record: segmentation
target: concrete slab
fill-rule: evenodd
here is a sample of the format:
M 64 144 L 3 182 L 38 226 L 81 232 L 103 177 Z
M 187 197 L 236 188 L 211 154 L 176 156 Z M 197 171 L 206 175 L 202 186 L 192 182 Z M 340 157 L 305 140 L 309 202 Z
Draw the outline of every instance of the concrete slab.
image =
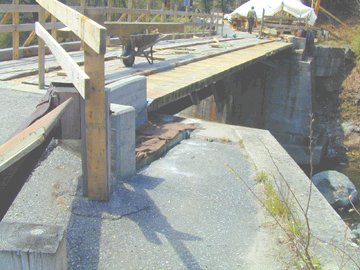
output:
M 192 120 L 186 120 L 199 125 L 189 139 L 181 142 L 160 159 L 154 162 L 127 181 L 114 183 L 110 202 L 90 201 L 82 196 L 80 158 L 57 145 L 34 172 L 4 218 L 2 222 L 47 224 L 66 227 L 68 269 L 265 269 L 291 269 L 292 254 L 281 231 L 271 223 L 264 209 L 258 205 L 248 188 L 261 195 L 261 187 L 253 180 L 257 170 L 266 171 L 276 179 L 287 179 L 302 203 L 306 201 L 309 180 L 269 132 L 259 130 Z M 343 255 L 330 244 L 344 244 L 340 247 L 349 252 L 354 251 L 345 237 L 347 227 L 318 191 L 314 189 L 309 217 L 315 239 L 311 243 L 311 251 L 321 262 L 325 269 L 332 269 L 342 261 Z M 347 261 L 346 269 L 356 269 L 351 261 Z M 229 166 L 236 171 L 236 175 L 228 170 Z M 359 262 L 356 253 L 349 253 Z
M 68 269 L 75 269 L 232 269 L 261 269 L 259 265 L 270 265 L 272 269 L 282 269 L 283 259 L 273 259 L 281 254 L 288 254 L 287 247 L 282 247 L 277 241 L 277 229 L 267 228 L 264 222 L 264 211 L 255 202 L 244 183 L 238 179 L 226 167 L 231 166 L 248 185 L 254 187 L 254 168 L 240 144 L 229 144 L 225 141 L 211 142 L 206 139 L 190 139 L 184 141 L 171 150 L 162 158 L 141 171 L 134 177 L 125 182 L 119 182 L 112 187 L 111 201 L 107 202 L 95 202 L 83 198 L 79 179 L 81 166 L 79 157 L 57 146 L 35 171 L 18 196 L 3 221 L 10 222 L 50 224 L 67 227 Z M 264 241 L 271 246 L 271 250 L 263 247 Z

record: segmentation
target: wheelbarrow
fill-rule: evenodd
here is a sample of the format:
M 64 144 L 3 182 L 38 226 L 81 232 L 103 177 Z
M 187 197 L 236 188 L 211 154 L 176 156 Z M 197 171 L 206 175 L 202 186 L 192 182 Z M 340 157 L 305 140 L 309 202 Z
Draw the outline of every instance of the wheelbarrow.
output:
M 133 64 L 136 56 L 144 56 L 151 65 L 154 59 L 153 56 L 153 46 L 166 36 L 162 34 L 177 33 L 184 33 L 185 27 L 183 23 L 168 23 L 146 22 L 104 22 L 108 35 L 120 38 L 120 42 L 122 46 L 122 55 L 120 56 L 125 66 L 130 68 Z M 155 29 L 157 33 L 152 33 Z
M 134 63 L 136 56 L 142 56 L 146 58 L 149 64 L 153 64 L 153 46 L 165 36 L 161 36 L 157 33 L 155 34 L 133 34 L 126 36 L 120 36 L 120 42 L 122 46 L 122 54 L 120 57 L 126 67 L 131 67 Z

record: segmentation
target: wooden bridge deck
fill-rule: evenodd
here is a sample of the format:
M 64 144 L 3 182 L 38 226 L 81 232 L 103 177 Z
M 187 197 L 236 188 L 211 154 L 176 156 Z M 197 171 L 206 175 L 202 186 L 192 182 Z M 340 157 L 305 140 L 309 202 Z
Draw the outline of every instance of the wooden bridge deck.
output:
M 213 40 L 213 38 L 190 39 L 184 40 L 163 42 L 156 46 L 156 56 L 164 59 L 156 62 L 151 66 L 142 58 L 137 59 L 133 68 L 126 68 L 116 56 L 120 54 L 119 48 L 110 48 L 106 54 L 105 73 L 105 85 L 126 77 L 136 75 L 147 75 L 147 93 L 149 101 L 148 112 L 155 111 L 162 107 L 214 83 L 231 74 L 257 62 L 262 61 L 271 56 L 291 47 L 289 43 L 266 40 L 261 40 L 251 37 L 241 37 L 236 39 L 227 39 Z M 37 69 L 37 57 L 9 61 L 0 62 L 0 87 L 19 90 L 34 89 L 38 82 Z M 52 82 L 65 82 L 69 80 L 59 73 L 59 68 L 53 57 L 47 55 L 45 85 L 49 85 Z M 83 60 L 82 52 L 72 52 L 72 56 L 75 61 L 81 64 Z M 215 44 L 220 47 L 211 46 Z
M 180 66 L 170 70 L 148 76 L 147 85 L 147 90 L 148 98 L 152 101 L 148 108 L 148 112 L 155 111 L 165 105 L 175 101 L 178 99 L 212 84 L 230 74 L 245 68 L 250 65 L 264 60 L 270 56 L 290 48 L 292 44 L 280 42 L 269 42 L 258 44 L 228 53 L 209 58 L 199 61 Z

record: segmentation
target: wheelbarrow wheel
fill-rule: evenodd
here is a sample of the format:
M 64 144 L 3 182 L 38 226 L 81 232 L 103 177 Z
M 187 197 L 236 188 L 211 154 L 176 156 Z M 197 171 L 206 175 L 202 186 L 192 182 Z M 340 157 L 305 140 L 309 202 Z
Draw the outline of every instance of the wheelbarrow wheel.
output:
M 132 67 L 134 63 L 135 59 L 135 53 L 131 46 L 126 46 L 124 49 L 122 57 L 122 60 L 125 66 L 128 67 Z

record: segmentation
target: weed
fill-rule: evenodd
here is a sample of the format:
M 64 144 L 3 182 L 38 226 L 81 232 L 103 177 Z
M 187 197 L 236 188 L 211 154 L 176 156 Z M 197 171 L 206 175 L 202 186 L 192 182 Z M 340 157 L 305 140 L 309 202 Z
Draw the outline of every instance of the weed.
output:
M 267 173 L 263 171 L 260 171 L 259 173 L 258 171 L 255 177 L 255 181 L 259 183 L 264 183 L 268 181 L 269 177 Z
M 280 198 L 277 193 L 274 189 L 271 183 L 267 181 L 264 186 L 266 198 L 265 200 L 265 204 L 268 210 L 273 214 L 282 218 L 286 218 L 289 216 L 289 212 L 288 208 L 285 204 Z

